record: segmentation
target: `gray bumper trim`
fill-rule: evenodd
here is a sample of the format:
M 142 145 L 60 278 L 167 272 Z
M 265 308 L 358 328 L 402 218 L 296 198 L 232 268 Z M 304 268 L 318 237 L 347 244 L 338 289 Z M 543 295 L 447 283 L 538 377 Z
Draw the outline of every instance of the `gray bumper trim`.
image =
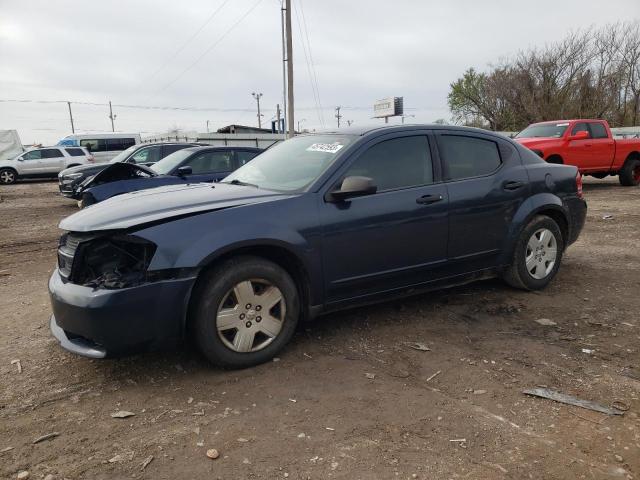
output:
M 86 357 L 100 359 L 106 357 L 106 350 L 103 349 L 95 345 L 84 339 L 78 338 L 72 340 L 68 338 L 63 329 L 57 325 L 54 315 L 51 315 L 50 322 L 50 328 L 53 335 L 60 343 L 63 348 L 73 353 Z

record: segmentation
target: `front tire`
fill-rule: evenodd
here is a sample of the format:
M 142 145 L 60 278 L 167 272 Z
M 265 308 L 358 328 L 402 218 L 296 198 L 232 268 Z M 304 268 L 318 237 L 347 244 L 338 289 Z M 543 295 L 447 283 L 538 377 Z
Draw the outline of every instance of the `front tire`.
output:
M 0 169 L 0 184 L 7 185 L 14 184 L 17 180 L 18 175 L 17 175 L 16 171 L 10 168 L 3 168 L 5 169 Z
M 529 223 L 521 233 L 516 243 L 511 264 L 504 273 L 503 278 L 510 285 L 516 288 L 527 290 L 538 290 L 546 287 L 556 275 L 560 265 L 564 248 L 564 242 L 560 228 L 554 220 L 547 216 L 537 215 Z
M 240 256 L 226 261 L 208 272 L 194 293 L 195 306 L 192 319 L 192 333 L 199 349 L 212 363 L 227 368 L 245 368 L 269 361 L 285 346 L 294 334 L 300 314 L 300 306 L 298 290 L 290 275 L 278 265 L 260 257 Z
M 636 186 L 640 184 L 640 159 L 630 159 L 625 162 L 623 166 L 619 172 L 619 181 L 622 186 Z

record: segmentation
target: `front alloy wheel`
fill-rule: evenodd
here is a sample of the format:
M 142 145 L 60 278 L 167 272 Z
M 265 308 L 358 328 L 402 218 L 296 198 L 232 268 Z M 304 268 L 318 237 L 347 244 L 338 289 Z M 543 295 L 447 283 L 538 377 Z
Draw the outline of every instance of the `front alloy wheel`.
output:
M 216 316 L 216 325 L 220 339 L 230 349 L 237 352 L 256 352 L 266 347 L 279 335 L 285 318 L 286 308 L 281 291 L 267 280 L 263 279 L 253 279 L 240 282 L 227 292 L 221 303 Z
M 3 184 L 7 185 L 15 183 L 16 179 L 16 174 L 13 170 L 9 169 L 2 169 L 4 170 L 0 170 L 0 183 Z
M 298 288 L 287 271 L 277 264 L 260 257 L 245 255 L 229 259 L 203 273 L 193 294 L 193 304 L 189 320 L 190 330 L 201 352 L 214 364 L 229 368 L 244 368 L 271 360 L 287 343 L 293 335 L 300 315 Z

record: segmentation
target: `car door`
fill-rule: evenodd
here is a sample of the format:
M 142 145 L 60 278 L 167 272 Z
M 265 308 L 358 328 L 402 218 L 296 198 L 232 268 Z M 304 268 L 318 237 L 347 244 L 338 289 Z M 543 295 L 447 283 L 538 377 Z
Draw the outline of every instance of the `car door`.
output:
M 180 166 L 188 166 L 192 168 L 192 173 L 184 177 L 185 181 L 192 182 L 216 182 L 221 180 L 227 176 L 233 169 L 233 150 L 214 150 L 212 151 L 205 151 L 196 153 L 184 161 Z
M 609 137 L 607 130 L 603 122 L 588 122 L 591 138 L 590 157 L 588 163 L 585 167 L 595 170 L 601 170 L 605 171 L 610 169 L 613 160 L 615 149 L 614 139 Z M 588 149 L 589 142 L 585 143 Z
M 566 158 L 563 159 L 564 164 L 578 166 L 582 169 L 593 163 L 592 152 L 592 144 L 593 142 L 591 138 L 579 139 L 570 140 L 570 138 L 579 132 L 584 131 L 591 135 L 588 124 L 585 122 L 579 122 L 574 124 L 569 134 L 568 144 L 566 149 L 567 153 Z
M 448 207 L 448 256 L 450 274 L 462 274 L 496 266 L 499 256 L 507 246 L 507 238 L 513 217 L 521 204 L 529 197 L 528 175 L 517 151 L 510 143 L 492 136 L 451 130 L 437 132 L 437 144 L 449 200 Z
M 41 174 L 42 168 L 40 164 L 41 156 L 41 150 L 32 150 L 25 153 L 17 158 L 18 163 L 17 166 L 19 175 L 30 176 L 36 176 Z
M 48 148 L 40 150 L 41 154 L 40 165 L 40 173 L 44 175 L 48 174 L 55 175 L 64 169 L 66 159 L 60 148 Z
M 428 131 L 414 131 L 409 134 L 404 133 L 387 135 L 360 148 L 333 179 L 329 190 L 338 188 L 344 178 L 351 176 L 363 176 L 372 178 L 377 187 L 377 193 L 333 203 L 321 197 L 320 211 L 323 227 L 322 251 L 326 298 L 329 304 L 421 283 L 433 279 L 435 268 L 446 262 L 447 244 L 447 193 L 445 185 L 438 182 L 439 166 L 433 161 Z

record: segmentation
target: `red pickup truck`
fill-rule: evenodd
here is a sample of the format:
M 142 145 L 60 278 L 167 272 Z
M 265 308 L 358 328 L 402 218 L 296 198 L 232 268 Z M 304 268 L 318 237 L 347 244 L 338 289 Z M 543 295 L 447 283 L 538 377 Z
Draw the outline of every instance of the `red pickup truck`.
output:
M 614 139 L 611 131 L 607 122 L 602 120 L 578 119 L 570 120 L 551 121 L 532 124 L 516 135 L 515 140 L 530 149 L 550 163 L 559 163 L 577 166 L 582 174 L 590 175 L 599 178 L 603 178 L 609 175 L 618 175 L 622 186 L 634 186 L 640 184 L 640 139 Z

